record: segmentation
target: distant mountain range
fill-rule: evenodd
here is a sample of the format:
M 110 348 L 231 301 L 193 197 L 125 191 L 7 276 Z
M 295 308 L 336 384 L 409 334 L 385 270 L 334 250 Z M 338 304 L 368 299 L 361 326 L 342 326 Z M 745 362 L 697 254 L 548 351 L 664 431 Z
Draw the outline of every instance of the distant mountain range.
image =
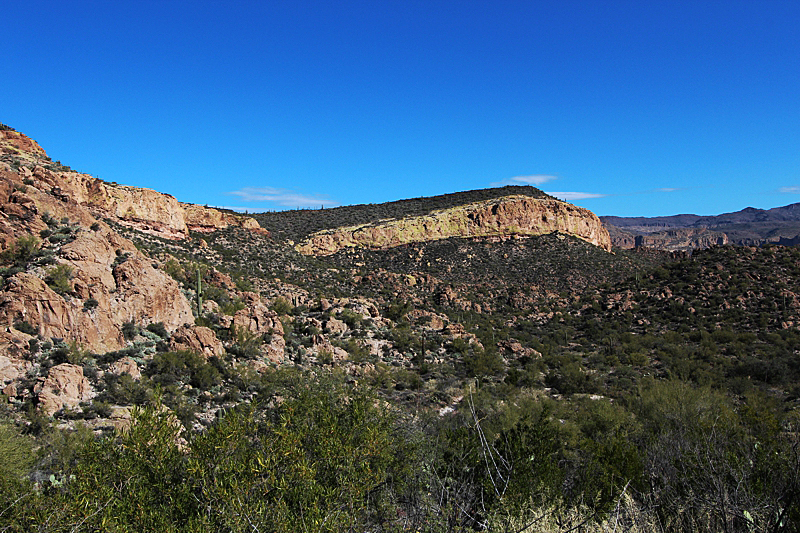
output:
M 730 244 L 757 246 L 769 243 L 792 245 L 800 244 L 800 202 L 789 205 L 765 210 L 749 207 L 739 211 L 712 216 L 703 216 L 691 214 L 683 214 L 659 217 L 627 217 L 605 216 L 600 218 L 609 230 L 613 245 L 620 248 L 629 248 L 643 246 L 666 250 L 688 250 L 722 244 Z

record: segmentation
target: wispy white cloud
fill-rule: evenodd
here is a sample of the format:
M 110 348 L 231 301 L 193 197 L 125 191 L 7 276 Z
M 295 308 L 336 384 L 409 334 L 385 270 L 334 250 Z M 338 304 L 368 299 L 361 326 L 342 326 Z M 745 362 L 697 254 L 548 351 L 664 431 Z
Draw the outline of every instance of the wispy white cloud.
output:
M 547 192 L 545 193 L 567 202 L 572 201 L 579 200 L 605 197 L 610 195 L 598 193 L 578 192 Z
M 787 194 L 800 194 L 800 187 L 796 186 L 790 186 L 786 187 L 782 187 L 778 189 L 779 194 L 780 193 Z
M 665 188 L 661 188 L 655 189 L 655 192 L 675 192 L 681 190 L 680 188 L 670 187 L 663 187 Z
M 558 179 L 558 177 L 553 175 L 524 175 L 505 179 L 501 181 L 489 183 L 491 187 L 495 187 L 509 185 L 540 185 L 550 181 Z
M 338 203 L 322 195 L 308 195 L 284 189 L 269 187 L 247 187 L 227 193 L 234 196 L 238 196 L 242 202 L 262 202 L 272 203 L 284 207 L 336 207 Z

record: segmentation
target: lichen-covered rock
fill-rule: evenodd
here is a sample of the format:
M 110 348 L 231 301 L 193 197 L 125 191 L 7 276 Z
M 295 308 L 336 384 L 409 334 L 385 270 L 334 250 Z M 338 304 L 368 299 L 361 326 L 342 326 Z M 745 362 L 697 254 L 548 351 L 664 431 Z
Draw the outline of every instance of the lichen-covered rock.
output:
M 434 211 L 429 214 L 322 231 L 313 234 L 295 247 L 298 251 L 307 255 L 330 255 L 349 247 L 364 247 L 374 249 L 384 249 L 414 242 L 424 242 L 453 237 L 481 237 L 513 234 L 526 235 L 537 235 L 560 232 L 576 236 L 606 250 L 611 251 L 611 242 L 609 233 L 597 217 L 588 210 L 554 199 L 543 199 L 520 195 L 512 195 L 485 201 L 477 202 L 452 208 Z

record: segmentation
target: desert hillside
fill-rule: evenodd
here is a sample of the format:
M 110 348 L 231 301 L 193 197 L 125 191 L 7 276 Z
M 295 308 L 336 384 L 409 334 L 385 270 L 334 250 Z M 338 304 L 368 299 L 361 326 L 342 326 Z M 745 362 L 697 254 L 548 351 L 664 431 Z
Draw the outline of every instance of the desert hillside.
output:
M 672 221 L 677 227 L 648 226 L 645 220 L 605 227 L 594 214 L 528 187 L 495 188 L 375 205 L 243 215 L 183 203 L 160 192 L 101 181 L 51 160 L 37 142 L 7 126 L 0 127 L 0 529 L 6 531 L 649 531 L 795 531 L 800 521 L 800 441 L 800 371 L 800 250 L 785 245 L 735 246 L 729 232 L 691 218 Z

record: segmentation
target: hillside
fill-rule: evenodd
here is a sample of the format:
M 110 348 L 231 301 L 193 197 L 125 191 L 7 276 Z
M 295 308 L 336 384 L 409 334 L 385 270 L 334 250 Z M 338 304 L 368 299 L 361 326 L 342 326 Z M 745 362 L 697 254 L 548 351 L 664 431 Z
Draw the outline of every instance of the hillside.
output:
M 467 191 L 429 197 L 422 197 L 378 204 L 363 204 L 316 210 L 291 210 L 266 213 L 256 213 L 252 215 L 262 227 L 271 232 L 276 239 L 299 242 L 310 235 L 317 232 L 341 227 L 358 226 L 384 220 L 399 220 L 405 218 L 427 215 L 434 211 L 447 209 L 463 205 L 491 200 L 505 196 L 520 195 L 541 199 L 554 199 L 532 186 L 507 186 L 500 188 L 495 188 Z
M 702 216 L 687 214 L 659 217 L 623 217 L 605 216 L 599 218 L 609 227 L 614 245 L 621 248 L 629 248 L 635 246 L 644 246 L 667 250 L 685 250 L 700 249 L 727 243 L 745 246 L 758 246 L 768 243 L 787 245 L 796 245 L 800 232 L 800 204 L 792 204 L 785 206 L 765 210 L 748 207 L 740 211 L 713 216 Z
M 795 531 L 800 520 L 800 376 L 797 363 L 800 329 L 800 255 L 797 248 L 717 246 L 690 254 L 641 248 L 611 252 L 571 232 L 524 233 L 518 224 L 502 226 L 504 208 L 553 203 L 535 188 L 490 189 L 369 206 L 253 215 L 256 219 L 185 204 L 162 193 L 102 182 L 51 160 L 33 140 L 7 127 L 0 129 L 0 391 L 0 524 L 7 531 L 371 531 Z M 497 227 L 497 234 L 468 235 L 436 233 L 434 238 L 375 246 L 363 243 L 326 254 L 301 254 L 296 245 L 320 232 L 440 217 L 467 210 L 481 227 Z M 571 208 L 559 201 L 546 214 Z M 594 218 L 575 209 L 582 221 Z

